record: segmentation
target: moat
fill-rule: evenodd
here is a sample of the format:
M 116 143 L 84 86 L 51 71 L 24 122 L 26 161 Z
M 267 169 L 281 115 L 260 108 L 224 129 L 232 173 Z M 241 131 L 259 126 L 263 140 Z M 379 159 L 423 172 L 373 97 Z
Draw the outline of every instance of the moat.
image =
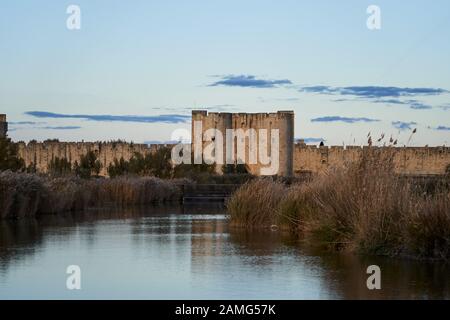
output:
M 301 245 L 295 237 L 278 231 L 253 232 L 229 227 L 226 212 L 216 205 L 202 208 L 184 207 L 139 208 L 116 210 L 91 210 L 80 213 L 11 221 L 0 221 L 0 299 L 232 299 L 450 299 L 450 265 L 440 262 L 431 262 L 373 257 L 363 257 L 347 254 L 320 252 Z M 374 264 L 380 266 L 382 273 L 382 290 L 369 291 L 366 286 L 366 267 Z M 66 290 L 66 268 L 70 265 L 79 265 L 81 269 L 81 290 Z

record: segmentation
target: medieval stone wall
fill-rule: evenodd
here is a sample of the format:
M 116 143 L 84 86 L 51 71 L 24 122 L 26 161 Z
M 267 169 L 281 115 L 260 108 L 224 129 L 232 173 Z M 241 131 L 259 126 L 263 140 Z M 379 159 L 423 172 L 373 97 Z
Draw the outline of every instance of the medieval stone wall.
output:
M 420 175 L 433 174 L 444 174 L 450 167 L 450 147 L 445 147 L 377 147 L 388 152 L 394 152 L 394 163 L 396 172 L 402 174 Z M 346 148 L 338 146 L 324 147 L 307 146 L 303 144 L 295 144 L 294 149 L 294 169 L 295 173 L 310 172 L 315 173 L 319 173 L 331 168 L 341 167 L 352 162 L 358 161 L 368 149 L 368 147 L 347 146 Z
M 121 142 L 110 142 L 106 143 L 98 142 L 55 142 L 51 141 L 38 143 L 34 142 L 26 144 L 22 142 L 18 144 L 20 157 L 24 159 L 27 166 L 34 163 L 39 172 L 46 172 L 51 160 L 56 157 L 65 158 L 71 162 L 80 161 L 80 157 L 90 151 L 94 151 L 103 165 L 101 175 L 107 175 L 107 167 L 116 159 L 123 158 L 128 161 L 136 151 L 144 155 L 155 151 L 165 145 L 156 145 L 136 144 Z M 324 147 L 309 146 L 301 144 L 292 144 L 294 156 L 293 163 L 294 174 L 298 174 L 306 172 L 319 173 L 334 167 L 340 167 L 359 160 L 367 147 L 346 146 L 346 148 L 338 146 Z M 399 147 L 397 148 L 389 148 L 390 151 L 394 150 L 394 160 L 396 171 L 403 174 L 444 174 L 450 165 L 450 147 Z
M 288 176 L 292 174 L 311 173 L 319 173 L 331 168 L 340 167 L 360 159 L 368 147 L 348 146 L 344 148 L 339 146 L 323 147 L 308 146 L 303 143 L 294 143 L 294 113 L 290 111 L 280 111 L 276 113 L 209 113 L 205 111 L 192 111 L 192 152 L 196 148 L 194 128 L 194 121 L 200 122 L 202 126 L 201 137 L 209 129 L 220 130 L 224 136 L 220 146 L 219 138 L 201 142 L 202 149 L 213 141 L 216 148 L 223 148 L 224 161 L 226 158 L 226 129 L 242 129 L 246 131 L 250 129 L 266 129 L 270 135 L 270 129 L 278 129 L 280 146 L 279 153 L 279 175 Z M 18 143 L 19 156 L 23 158 L 27 166 L 35 165 L 38 172 L 47 172 L 49 165 L 54 158 L 65 158 L 73 164 L 90 151 L 94 152 L 102 164 L 101 175 L 107 175 L 107 167 L 116 159 L 123 158 L 128 161 L 136 152 L 144 155 L 154 152 L 159 148 L 168 145 L 151 145 L 120 142 L 68 142 L 46 141 L 42 142 Z M 394 152 L 395 169 L 398 173 L 418 175 L 427 174 L 442 174 L 450 171 L 450 147 L 387 147 L 379 149 Z M 248 165 L 249 172 L 258 175 L 262 166 L 258 164 Z M 0 135 L 2 131 L 2 122 L 7 129 L 6 116 L 0 114 Z M 246 161 L 248 164 L 248 136 L 245 140 Z M 221 164 L 216 170 L 221 171 Z M 235 157 L 237 150 L 233 150 Z
M 44 142 L 31 142 L 27 144 L 22 142 L 18 143 L 18 155 L 23 158 L 27 166 L 35 165 L 38 172 L 47 172 L 49 165 L 53 159 L 57 157 L 61 159 L 65 158 L 73 164 L 77 161 L 80 162 L 81 156 L 93 151 L 102 164 L 101 175 L 107 176 L 107 167 L 117 159 L 123 158 L 128 161 L 136 152 L 145 155 L 157 151 L 157 149 L 168 145 L 156 145 L 138 144 L 122 142 L 68 142 L 46 141 Z

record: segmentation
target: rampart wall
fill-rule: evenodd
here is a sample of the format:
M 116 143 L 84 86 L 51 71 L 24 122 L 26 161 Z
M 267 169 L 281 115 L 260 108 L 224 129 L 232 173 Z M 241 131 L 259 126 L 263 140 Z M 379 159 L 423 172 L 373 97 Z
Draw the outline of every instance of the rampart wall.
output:
M 437 174 L 443 174 L 449 169 L 450 163 L 450 147 L 371 147 L 376 148 L 390 152 L 394 151 L 394 163 L 396 172 L 402 174 L 418 175 Z M 296 174 L 307 172 L 318 173 L 331 168 L 340 167 L 352 162 L 358 161 L 369 148 L 369 147 L 347 146 L 346 148 L 339 146 L 324 147 L 308 146 L 300 144 L 295 144 L 294 149 L 294 170 Z
M 121 158 L 128 161 L 136 152 L 145 155 L 154 152 L 158 149 L 167 145 L 152 144 L 152 145 L 121 142 L 68 142 L 46 141 L 44 142 L 31 142 L 27 144 L 22 142 L 18 143 L 18 152 L 20 157 L 24 159 L 26 166 L 35 165 L 38 172 L 47 172 L 49 165 L 53 159 L 57 157 L 61 159 L 65 158 L 73 164 L 77 161 L 80 162 L 81 156 L 93 151 L 102 164 L 101 175 L 107 176 L 107 167 L 116 159 L 119 160 Z
M 51 161 L 54 157 L 65 158 L 72 163 L 80 160 L 81 155 L 93 151 L 98 157 L 102 164 L 101 175 L 107 175 L 107 167 L 116 159 L 123 158 L 128 161 L 136 151 L 144 155 L 155 151 L 165 145 L 151 145 L 120 142 L 52 142 L 44 142 L 18 143 L 19 149 L 19 156 L 25 160 L 26 165 L 35 164 L 38 172 L 46 172 Z M 294 174 L 309 173 L 319 173 L 331 168 L 340 167 L 352 162 L 358 161 L 366 151 L 368 147 L 347 146 L 346 148 L 340 146 L 320 147 L 296 144 L 293 147 L 294 158 L 293 163 Z M 402 174 L 422 175 L 429 174 L 442 174 L 450 169 L 450 147 L 400 147 L 392 148 L 384 147 L 385 151 L 394 152 L 394 160 L 396 171 Z

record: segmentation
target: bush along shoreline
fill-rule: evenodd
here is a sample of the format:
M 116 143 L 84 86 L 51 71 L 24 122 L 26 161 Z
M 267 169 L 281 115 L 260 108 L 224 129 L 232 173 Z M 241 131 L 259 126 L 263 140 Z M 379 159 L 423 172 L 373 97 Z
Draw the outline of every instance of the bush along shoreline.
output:
M 275 227 L 288 230 L 298 235 L 301 240 L 309 244 L 337 251 L 345 250 L 365 254 L 393 256 L 405 256 L 430 259 L 450 260 L 450 197 L 449 178 L 436 182 L 431 186 L 422 184 L 413 179 L 406 179 L 394 173 L 393 156 L 380 154 L 374 149 L 364 156 L 360 162 L 340 169 L 333 170 L 317 176 L 308 182 L 287 185 L 267 178 L 250 181 L 237 190 L 227 203 L 231 226 L 254 228 Z
M 57 177 L 41 176 L 34 174 L 3 171 L 0 175 L 0 219 L 17 219 L 38 216 L 42 214 L 56 214 L 64 212 L 83 210 L 92 207 L 125 206 L 181 202 L 182 197 L 181 184 L 192 183 L 185 179 L 179 179 L 165 180 L 153 177 L 130 177 L 126 176 L 109 179 L 84 179 L 73 176 Z

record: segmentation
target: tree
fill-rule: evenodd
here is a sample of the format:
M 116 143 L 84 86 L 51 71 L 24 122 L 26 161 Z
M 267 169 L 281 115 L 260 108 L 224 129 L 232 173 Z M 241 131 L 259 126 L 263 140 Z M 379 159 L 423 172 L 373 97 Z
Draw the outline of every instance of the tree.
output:
M 25 170 L 25 164 L 23 159 L 18 156 L 18 146 L 12 142 L 10 138 L 0 138 L 0 171 L 6 170 L 17 171 L 21 171 Z
M 54 157 L 51 161 L 49 165 L 48 170 L 49 174 L 55 176 L 61 176 L 66 175 L 71 173 L 72 167 L 71 162 L 64 158 Z
M 171 149 L 167 147 L 162 147 L 153 153 L 149 153 L 144 156 L 140 153 L 135 152 L 128 162 L 122 158 L 119 160 L 115 159 L 108 167 L 108 173 L 110 177 L 114 177 L 127 174 L 143 176 L 147 176 L 149 175 L 161 178 L 171 178 L 173 173 L 173 169 L 171 161 Z
M 128 173 L 130 173 L 136 175 L 149 175 L 150 173 L 149 165 L 148 165 L 145 157 L 140 153 L 135 152 L 131 158 L 129 162 L 128 163 Z
M 185 164 L 183 163 L 178 165 L 173 168 L 173 177 L 178 178 L 188 178 L 196 181 L 199 179 L 207 180 L 211 175 L 215 175 L 215 164 L 207 164 L 203 162 L 200 164 L 194 164 L 194 159 L 192 154 L 191 159 L 191 164 Z
M 113 163 L 111 163 L 108 167 L 107 171 L 109 176 L 112 178 L 119 176 L 124 175 L 129 173 L 129 167 L 130 165 L 128 161 L 125 161 L 123 157 L 121 157 L 120 160 L 114 159 Z
M 75 161 L 74 166 L 74 170 L 76 175 L 82 178 L 87 179 L 91 178 L 93 176 L 98 176 L 102 167 L 102 163 L 98 160 L 96 155 L 93 151 L 89 151 L 86 155 L 82 155 L 80 158 L 80 163 L 77 162 L 79 161 Z
M 160 178 L 170 178 L 172 175 L 173 168 L 171 160 L 171 147 L 161 147 L 154 153 L 146 155 L 146 164 L 149 170 L 150 174 Z
M 37 172 L 37 168 L 35 163 L 33 162 L 31 162 L 26 168 L 26 172 L 32 174 L 38 173 Z

